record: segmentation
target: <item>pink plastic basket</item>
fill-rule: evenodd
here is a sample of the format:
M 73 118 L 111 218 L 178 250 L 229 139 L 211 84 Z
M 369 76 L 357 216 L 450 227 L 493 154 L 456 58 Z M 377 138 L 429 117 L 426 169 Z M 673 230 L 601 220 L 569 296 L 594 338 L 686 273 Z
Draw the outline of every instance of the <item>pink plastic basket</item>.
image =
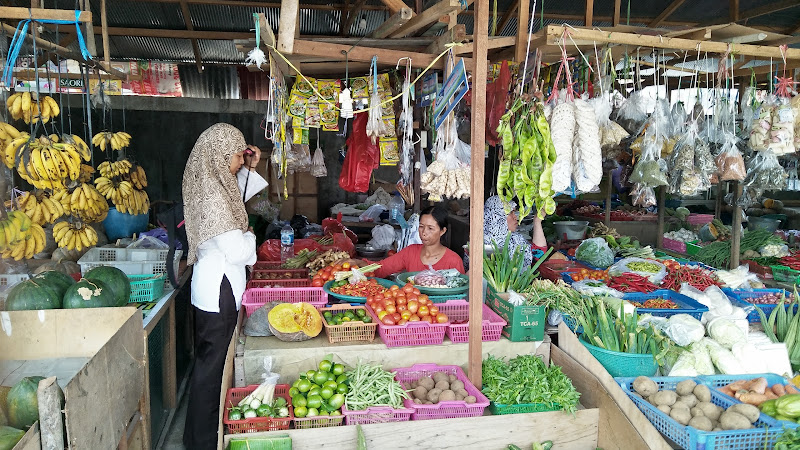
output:
M 450 320 L 450 324 L 447 330 L 447 335 L 453 343 L 465 343 L 469 341 L 469 302 L 465 300 L 450 300 L 442 304 L 437 304 L 439 311 L 447 315 Z M 502 332 L 502 328 L 508 323 L 483 303 L 482 338 L 483 341 L 495 341 L 499 340 Z M 466 322 L 457 324 L 452 322 Z
M 711 214 L 690 214 L 687 220 L 688 223 L 695 226 L 701 226 L 712 222 L 715 216 Z
M 409 421 L 415 409 L 406 408 L 396 409 L 387 406 L 373 407 L 360 411 L 351 411 L 347 410 L 346 405 L 342 405 L 341 411 L 345 418 L 345 425 L 352 425 L 399 422 Z
M 248 317 L 256 310 L 265 304 L 273 301 L 285 303 L 293 303 L 306 302 L 318 308 L 325 306 L 328 301 L 328 296 L 321 287 L 302 287 L 300 288 L 255 288 L 247 289 L 243 295 L 242 304 L 245 308 L 246 314 Z
M 431 376 L 438 371 L 455 376 L 464 383 L 464 389 L 472 396 L 476 397 L 476 402 L 472 404 L 461 401 L 447 401 L 432 405 L 422 404 L 416 404 L 410 399 L 404 400 L 405 406 L 414 410 L 411 420 L 423 420 L 482 416 L 486 407 L 490 404 L 489 400 L 469 381 L 461 367 L 453 365 L 441 366 L 434 364 L 416 364 L 411 367 L 394 369 L 396 373 L 396 379 L 402 383 L 408 383 L 419 380 L 422 376 Z
M 686 252 L 686 243 L 684 242 L 674 240 L 664 237 L 662 245 L 664 249 L 673 251 L 678 253 L 685 254 Z
M 280 288 L 305 287 L 311 287 L 311 280 L 307 278 L 303 279 L 277 279 L 273 280 L 263 279 L 252 279 L 247 282 L 247 288 L 271 288 L 275 289 Z
M 367 305 L 367 311 L 376 323 L 378 323 L 378 331 L 381 338 L 387 347 L 430 345 L 442 344 L 450 322 L 442 323 L 430 324 L 426 322 L 409 322 L 403 325 L 385 325 L 380 321 L 375 313 L 369 305 Z

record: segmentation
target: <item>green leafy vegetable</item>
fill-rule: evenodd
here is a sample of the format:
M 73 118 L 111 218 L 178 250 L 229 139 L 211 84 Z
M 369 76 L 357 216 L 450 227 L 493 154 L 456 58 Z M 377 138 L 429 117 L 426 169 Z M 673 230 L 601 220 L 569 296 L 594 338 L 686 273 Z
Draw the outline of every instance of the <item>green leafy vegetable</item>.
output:
M 577 410 L 577 406 L 580 395 L 572 384 L 570 379 L 562 372 L 560 367 L 552 364 L 548 368 L 539 357 L 532 355 L 520 355 L 507 362 L 490 355 L 483 361 L 482 368 L 484 386 L 482 392 L 493 402 L 506 405 L 519 404 L 556 404 L 566 411 L 573 413 Z

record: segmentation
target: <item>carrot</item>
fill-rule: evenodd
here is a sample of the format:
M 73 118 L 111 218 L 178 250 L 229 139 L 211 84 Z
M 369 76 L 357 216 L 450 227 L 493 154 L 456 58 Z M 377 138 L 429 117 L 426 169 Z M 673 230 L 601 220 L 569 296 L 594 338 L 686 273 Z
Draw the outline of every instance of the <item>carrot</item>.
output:
M 749 390 L 756 392 L 763 395 L 766 391 L 768 385 L 767 381 L 763 376 L 758 378 L 754 379 L 749 388 Z
M 769 389 L 767 389 L 765 395 L 770 399 L 776 399 L 780 397 L 780 396 L 773 392 L 773 390 Z
M 779 397 L 786 395 L 786 390 L 782 384 L 778 383 L 771 388 L 775 395 Z
M 785 387 L 786 394 L 800 394 L 800 390 L 798 390 L 795 386 L 791 384 L 786 384 Z
M 738 399 L 744 403 L 748 403 L 757 406 L 759 406 L 770 398 L 766 395 L 753 392 L 749 392 L 739 396 Z
M 744 389 L 748 389 L 750 384 L 752 380 L 748 381 L 749 380 L 739 380 L 726 386 L 728 388 L 732 391 L 735 392 Z
M 718 389 L 722 393 L 731 397 L 734 397 L 734 391 L 728 386 L 724 386 Z

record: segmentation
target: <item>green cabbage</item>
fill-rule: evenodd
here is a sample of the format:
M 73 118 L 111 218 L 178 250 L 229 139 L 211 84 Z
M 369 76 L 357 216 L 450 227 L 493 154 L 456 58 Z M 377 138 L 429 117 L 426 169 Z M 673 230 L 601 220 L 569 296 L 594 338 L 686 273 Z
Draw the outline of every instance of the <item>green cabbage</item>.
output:
M 583 241 L 576 250 L 575 256 L 577 260 L 585 262 L 591 265 L 602 269 L 606 269 L 614 263 L 614 253 L 603 238 L 591 238 Z

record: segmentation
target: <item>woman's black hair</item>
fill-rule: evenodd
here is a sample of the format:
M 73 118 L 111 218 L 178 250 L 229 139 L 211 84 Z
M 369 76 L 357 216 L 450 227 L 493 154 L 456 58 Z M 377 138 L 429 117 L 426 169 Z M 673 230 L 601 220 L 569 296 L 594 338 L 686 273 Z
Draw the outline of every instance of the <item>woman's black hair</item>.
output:
M 421 211 L 420 218 L 424 215 L 431 215 L 437 223 L 440 229 L 446 229 L 445 235 L 444 233 L 441 239 L 443 240 L 449 231 L 449 220 L 448 218 L 449 214 L 445 208 L 438 205 L 433 205 L 435 206 L 430 206 Z

